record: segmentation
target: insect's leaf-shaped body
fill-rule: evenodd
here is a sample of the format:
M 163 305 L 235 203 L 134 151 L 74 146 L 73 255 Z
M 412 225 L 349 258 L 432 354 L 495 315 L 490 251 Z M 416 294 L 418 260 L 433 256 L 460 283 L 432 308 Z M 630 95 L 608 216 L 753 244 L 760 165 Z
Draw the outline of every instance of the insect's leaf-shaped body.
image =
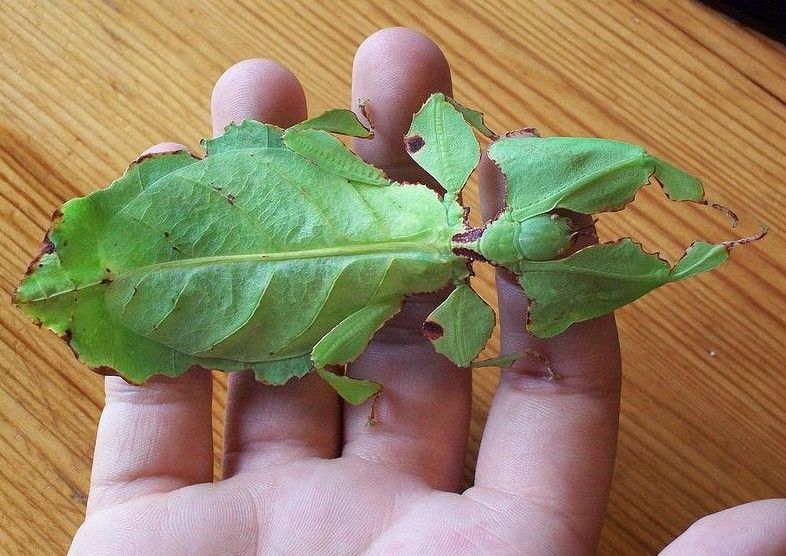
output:
M 19 287 L 17 300 L 27 313 L 61 334 L 67 334 L 73 347 L 90 367 L 109 367 L 140 383 L 156 372 L 176 376 L 193 365 L 229 370 L 253 368 L 261 378 L 279 383 L 308 371 L 308 355 L 321 338 L 349 316 L 374 303 L 397 303 L 407 294 L 438 289 L 467 270 L 463 260 L 450 251 L 450 238 L 457 231 L 448 226 L 445 205 L 425 186 L 357 183 L 314 163 L 283 145 L 279 128 L 248 121 L 206 144 L 208 155 L 200 161 L 183 154 L 158 156 L 135 165 L 110 187 L 64 205 L 62 221 L 55 223 L 49 234 L 52 249 Z

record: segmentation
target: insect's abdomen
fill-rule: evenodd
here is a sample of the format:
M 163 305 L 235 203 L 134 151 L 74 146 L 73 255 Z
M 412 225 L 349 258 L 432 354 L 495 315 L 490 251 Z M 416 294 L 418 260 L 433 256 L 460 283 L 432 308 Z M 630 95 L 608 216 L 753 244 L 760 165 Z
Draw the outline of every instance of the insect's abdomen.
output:
M 451 263 L 425 251 L 368 253 L 361 255 L 295 259 L 280 261 L 247 259 L 206 261 L 185 270 L 179 266 L 163 266 L 154 272 L 148 271 L 142 275 L 128 274 L 111 285 L 106 298 L 110 314 L 136 333 L 189 355 L 252 362 L 276 359 L 308 353 L 317 341 L 342 320 L 374 299 L 399 299 L 412 293 L 435 290 L 447 283 L 451 276 Z M 169 300 L 151 312 L 148 297 Z M 212 311 L 200 311 L 199 307 L 213 307 Z

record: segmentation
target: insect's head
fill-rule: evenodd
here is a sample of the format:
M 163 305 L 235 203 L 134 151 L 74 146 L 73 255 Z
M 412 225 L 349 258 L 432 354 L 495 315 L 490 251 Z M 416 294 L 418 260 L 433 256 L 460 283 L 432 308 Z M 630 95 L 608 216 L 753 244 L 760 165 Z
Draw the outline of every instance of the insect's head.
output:
M 543 214 L 518 221 L 507 211 L 488 225 L 478 243 L 478 250 L 483 257 L 499 265 L 513 269 L 522 261 L 543 261 L 556 259 L 570 247 L 574 236 L 571 219 L 555 214 Z

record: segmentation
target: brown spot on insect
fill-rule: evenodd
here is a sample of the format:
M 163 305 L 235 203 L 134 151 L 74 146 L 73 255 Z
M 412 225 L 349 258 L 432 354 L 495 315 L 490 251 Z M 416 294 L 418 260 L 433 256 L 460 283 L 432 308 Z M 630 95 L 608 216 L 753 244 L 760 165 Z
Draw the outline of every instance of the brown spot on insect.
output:
M 171 232 L 165 231 L 164 230 L 163 234 L 165 238 L 169 238 L 171 234 L 169 233 Z
M 236 198 L 234 194 L 228 194 L 226 197 L 228 203 L 232 206 L 234 206 Z
M 453 253 L 457 255 L 465 258 L 472 262 L 474 261 L 489 262 L 484 256 L 471 249 L 463 247 L 454 247 L 452 250 Z
M 91 368 L 92 371 L 100 375 L 105 376 L 120 376 L 118 372 L 114 369 L 108 366 L 101 365 L 97 367 Z
M 72 343 L 72 330 L 67 328 L 61 336 L 60 334 L 60 338 L 64 340 L 76 359 L 79 360 L 79 355 L 77 351 L 74 347 Z
M 440 338 L 444 335 L 444 331 L 443 327 L 439 324 L 433 321 L 425 321 L 422 326 L 422 332 L 425 337 L 430 340 L 434 341 Z
M 534 127 L 525 127 L 523 128 L 509 131 L 505 133 L 505 137 L 540 137 L 539 131 Z
M 47 234 L 44 238 L 41 246 L 38 253 L 28 265 L 26 271 L 26 275 L 30 275 L 35 269 L 41 266 L 41 260 L 44 256 L 55 252 L 55 247 L 53 243 Z
M 109 277 L 106 277 L 102 279 L 100 283 L 102 285 L 111 284 L 113 281 L 113 279 Z
M 480 239 L 483 233 L 483 228 L 472 228 L 456 234 L 452 237 L 452 241 L 458 243 L 469 243 L 477 241 Z
M 406 149 L 409 154 L 413 154 L 419 151 L 425 144 L 425 140 L 419 135 L 412 135 L 404 138 L 405 146 Z

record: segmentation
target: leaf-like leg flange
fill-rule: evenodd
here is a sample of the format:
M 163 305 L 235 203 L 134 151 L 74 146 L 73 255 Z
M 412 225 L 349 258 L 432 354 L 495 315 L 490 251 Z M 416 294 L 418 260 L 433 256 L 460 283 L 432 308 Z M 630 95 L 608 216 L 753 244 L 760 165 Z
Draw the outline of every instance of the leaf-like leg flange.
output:
M 347 376 L 334 373 L 326 369 L 317 368 L 316 371 L 345 401 L 355 406 L 360 405 L 381 392 L 382 386 L 378 383 L 371 381 L 359 379 L 355 379 Z M 373 411 L 369 418 L 370 423 L 373 419 Z
M 381 386 L 375 382 L 353 379 L 332 373 L 324 369 L 329 366 L 341 366 L 355 360 L 364 350 L 377 330 L 389 319 L 400 310 L 401 299 L 385 299 L 371 303 L 345 318 L 321 339 L 314 347 L 311 353 L 311 358 L 318 373 L 348 402 L 354 405 L 360 404 L 379 392 Z
M 734 246 L 756 242 L 766 236 L 768 230 L 766 226 L 761 226 L 760 232 L 755 235 L 735 240 L 726 241 L 716 244 L 700 241 L 693 242 L 687 249 L 671 270 L 669 278 L 670 282 L 682 280 L 713 269 L 719 266 L 728 259 L 730 251 Z
M 467 367 L 483 348 L 491 335 L 495 324 L 495 312 L 469 285 L 462 283 L 429 315 L 423 325 L 423 333 L 432 343 L 437 351 L 461 367 Z
M 514 218 L 519 221 L 560 208 L 586 214 L 619 210 L 634 198 L 636 192 L 654 176 L 662 186 L 669 199 L 676 201 L 689 201 L 708 205 L 727 214 L 735 226 L 737 217 L 725 207 L 705 200 L 702 183 L 695 177 L 663 160 L 649 154 L 640 146 L 598 138 L 553 137 L 545 138 L 522 137 L 504 137 L 489 146 L 488 154 L 506 177 L 506 203 Z
M 322 130 L 331 133 L 336 133 L 349 136 L 361 138 L 371 138 L 374 134 L 362 124 L 355 113 L 347 109 L 331 109 L 318 116 L 310 118 L 287 129 L 285 133 L 297 130 L 311 129 L 316 130 Z
M 645 253 L 637 243 L 626 238 L 611 243 L 589 246 L 563 259 L 548 261 L 525 261 L 520 264 L 521 275 L 518 280 L 524 288 L 530 300 L 527 328 L 533 335 L 544 338 L 556 335 L 564 331 L 573 323 L 583 321 L 609 313 L 637 299 L 668 281 L 671 270 L 668 263 L 654 254 Z
M 386 299 L 373 302 L 345 318 L 324 336 L 314 347 L 310 355 L 316 368 L 323 368 L 330 365 L 343 365 L 356 359 L 363 351 L 376 331 L 389 319 L 400 310 L 401 299 Z
M 609 313 L 639 298 L 664 284 L 684 279 L 714 269 L 728 259 L 728 252 L 733 246 L 757 241 L 767 234 L 765 227 L 758 235 L 721 243 L 693 242 L 673 268 L 656 254 L 645 253 L 640 245 L 627 238 L 613 242 L 589 246 L 563 259 L 548 261 L 523 261 L 518 267 L 521 272 L 519 280 L 530 300 L 527 328 L 536 337 L 549 337 L 561 333 L 572 324 Z
M 344 178 L 352 182 L 366 185 L 387 186 L 392 183 L 381 170 L 367 163 L 344 146 L 342 142 L 327 132 L 319 129 L 293 129 L 285 131 L 283 141 L 290 149 L 326 171 Z
M 255 375 L 256 380 L 263 383 L 273 385 L 283 385 L 290 379 L 295 377 L 299 378 L 302 377 L 312 370 L 313 366 L 311 361 L 310 354 L 307 353 L 301 356 L 293 357 L 279 360 L 259 362 L 252 365 L 252 369 Z
M 499 135 L 488 127 L 485 122 L 483 113 L 464 106 L 459 103 L 454 99 L 450 97 L 445 97 L 445 100 L 448 102 L 461 113 L 467 123 L 471 125 L 474 129 L 489 139 L 495 140 Z
M 450 203 L 456 199 L 480 160 L 480 146 L 470 125 L 462 114 L 452 103 L 448 102 L 443 94 L 437 93 L 430 97 L 415 116 L 405 140 L 405 144 L 408 154 L 445 189 L 445 202 Z
M 548 357 L 544 354 L 538 351 L 531 349 L 525 349 L 514 352 L 483 360 L 474 361 L 469 367 L 473 368 L 492 367 L 505 368 L 509 367 L 519 359 L 528 358 L 534 359 L 542 364 L 548 376 L 548 379 L 552 381 L 559 380 L 561 377 L 554 369 Z

